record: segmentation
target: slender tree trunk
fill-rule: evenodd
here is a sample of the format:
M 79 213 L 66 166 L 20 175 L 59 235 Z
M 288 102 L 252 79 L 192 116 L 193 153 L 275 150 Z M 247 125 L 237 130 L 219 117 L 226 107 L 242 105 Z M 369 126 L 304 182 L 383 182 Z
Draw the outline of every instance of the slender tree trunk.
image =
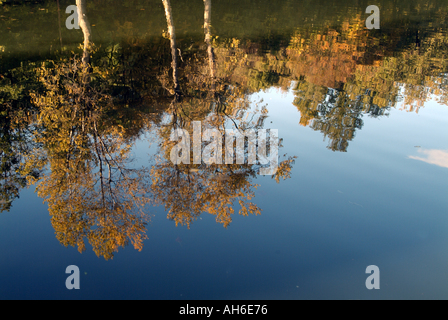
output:
M 90 61 L 90 56 L 89 51 L 90 47 L 91 29 L 90 23 L 87 17 L 86 6 L 86 1 L 84 0 L 76 0 L 76 4 L 78 9 L 78 20 L 84 36 L 84 49 L 83 56 L 82 60 L 85 67 L 89 65 Z
M 165 13 L 167 21 L 168 30 L 170 37 L 171 48 L 172 62 L 173 75 L 174 89 L 175 94 L 178 96 L 180 95 L 180 89 L 178 77 L 177 60 L 177 52 L 176 41 L 175 30 L 173 22 L 171 9 L 171 5 L 169 0 L 162 0 L 165 9 Z
M 211 0 L 204 0 L 204 7 L 205 5 L 204 14 L 204 25 L 205 41 L 207 45 L 207 49 L 209 60 L 210 75 L 212 79 L 212 81 L 214 81 L 215 75 L 215 58 L 211 40 Z

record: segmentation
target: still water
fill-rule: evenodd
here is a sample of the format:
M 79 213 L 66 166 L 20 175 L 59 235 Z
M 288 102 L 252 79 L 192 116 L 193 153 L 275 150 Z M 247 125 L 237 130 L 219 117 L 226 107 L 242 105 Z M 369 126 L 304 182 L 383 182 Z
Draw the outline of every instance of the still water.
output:
M 448 200 L 447 196 L 448 150 L 448 63 L 447 2 L 438 0 L 392 1 L 258 1 L 179 0 L 147 1 L 78 0 L 79 23 L 65 9 L 76 1 L 0 1 L 0 299 L 448 299 Z M 193 152 L 172 152 L 180 142 L 171 138 L 175 129 L 191 137 L 190 150 L 219 157 L 219 140 L 194 142 L 194 122 L 221 135 L 229 128 L 238 132 L 267 129 L 272 166 L 275 149 L 274 131 L 278 130 L 278 168 L 273 175 L 260 174 L 268 166 L 260 157 L 240 163 L 224 161 L 225 139 L 221 140 L 223 164 L 195 163 Z M 72 264 L 80 268 L 80 290 L 67 290 L 65 269 Z M 372 264 L 380 269 L 380 289 L 366 289 L 366 268 Z M 368 29 L 366 7 L 374 3 L 380 10 L 380 29 Z M 189 161 L 173 163 L 173 154 Z M 257 152 L 263 147 L 259 135 Z M 251 140 L 245 150 L 249 158 Z

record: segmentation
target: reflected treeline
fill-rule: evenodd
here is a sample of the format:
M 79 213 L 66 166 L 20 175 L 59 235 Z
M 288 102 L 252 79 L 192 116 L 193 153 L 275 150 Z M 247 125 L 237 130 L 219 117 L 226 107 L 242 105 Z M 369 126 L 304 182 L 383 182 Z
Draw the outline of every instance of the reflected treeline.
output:
M 366 115 L 376 117 L 389 114 L 389 109 L 395 107 L 411 112 L 418 112 L 425 102 L 434 99 L 443 104 L 447 104 L 446 50 L 448 39 L 446 32 L 439 28 L 432 28 L 433 32 L 414 30 L 398 26 L 389 31 L 388 41 L 371 35 L 363 26 L 364 21 L 360 17 L 352 23 L 346 22 L 338 30 L 332 28 L 304 40 L 300 32 L 296 34 L 288 48 L 288 53 L 294 62 L 290 62 L 293 68 L 304 68 L 304 70 L 295 70 L 301 75 L 295 90 L 297 97 L 294 102 L 301 114 L 300 124 L 322 132 L 330 140 L 329 148 L 334 151 L 347 151 L 348 141 L 352 140 L 356 129 L 361 129 L 362 123 L 361 116 Z
M 251 102 L 252 93 L 275 87 L 287 91 L 292 87 L 295 95 L 294 104 L 300 114 L 300 124 L 321 132 L 329 141 L 329 150 L 347 152 L 350 141 L 363 126 L 363 116 L 381 117 L 389 114 L 390 109 L 397 107 L 414 112 L 432 97 L 447 105 L 447 53 L 446 9 L 433 5 L 438 1 L 419 1 L 427 4 L 425 12 L 416 5 L 407 4 L 408 16 L 431 14 L 432 20 L 421 19 L 417 25 L 409 18 L 393 20 L 398 5 L 386 4 L 380 13 L 386 16 L 381 30 L 366 30 L 364 16 L 352 5 L 345 14 L 331 18 L 328 14 L 304 16 L 302 24 L 291 29 L 287 20 L 283 33 L 279 33 L 274 14 L 260 26 L 263 34 L 230 36 L 221 36 L 215 22 L 222 25 L 221 4 L 204 0 L 200 8 L 201 22 L 194 33 L 186 33 L 181 13 L 186 7 L 168 0 L 158 1 L 161 16 L 146 15 L 146 19 L 160 21 L 161 28 L 158 37 L 135 31 L 131 22 L 115 21 L 116 31 L 103 33 L 90 22 L 98 20 L 84 0 L 76 0 L 81 14 L 79 48 L 74 55 L 61 52 L 40 59 L 36 58 L 17 62 L 7 50 L 0 50 L 2 65 L 0 69 L 0 154 L 1 160 L 0 211 L 9 210 L 13 201 L 26 184 L 35 183 L 38 193 L 48 204 L 52 223 L 59 241 L 65 245 L 77 246 L 80 251 L 86 250 L 86 240 L 98 255 L 109 259 L 121 247 L 131 244 L 137 249 L 142 250 L 149 213 L 148 204 L 163 205 L 174 223 L 188 226 L 203 213 L 214 214 L 218 222 L 228 227 L 236 207 L 241 215 L 258 214 L 262 211 L 252 200 L 259 171 L 264 165 L 259 161 L 254 164 L 172 164 L 169 155 L 176 142 L 170 140 L 172 130 L 185 129 L 193 136 L 193 121 L 200 121 L 204 128 L 214 128 L 223 134 L 227 128 L 243 131 L 263 129 L 268 115 L 266 106 Z M 132 162 L 132 145 L 144 134 L 148 134 L 159 142 L 155 164 L 140 167 Z M 278 181 L 289 178 L 294 158 L 284 156 L 273 178 Z M 198 147 L 204 151 L 209 144 L 201 140 Z M 99 1 L 92 1 L 93 12 L 99 9 Z M 95 41 L 104 37 L 110 41 Z

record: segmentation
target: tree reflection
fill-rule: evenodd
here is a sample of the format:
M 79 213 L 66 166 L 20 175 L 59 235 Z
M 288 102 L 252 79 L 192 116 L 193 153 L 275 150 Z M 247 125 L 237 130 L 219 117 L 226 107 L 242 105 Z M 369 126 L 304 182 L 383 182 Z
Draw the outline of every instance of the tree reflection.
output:
M 90 53 L 89 53 L 91 42 L 91 27 L 90 23 L 88 19 L 86 8 L 86 1 L 84 0 L 76 0 L 76 4 L 78 9 L 78 13 L 79 25 L 80 26 L 83 33 L 84 39 L 83 52 L 83 56 L 82 60 L 85 67 L 86 66 L 90 63 Z
M 57 239 L 66 246 L 77 246 L 80 252 L 85 250 L 85 239 L 89 242 L 96 254 L 107 259 L 112 258 L 115 251 L 131 242 L 136 249 L 141 250 L 145 237 L 145 226 L 148 216 L 144 214 L 143 209 L 148 202 L 147 191 L 148 170 L 132 168 L 129 154 L 131 147 L 129 139 L 126 139 L 124 129 L 117 126 L 108 127 L 105 121 L 107 113 L 113 106 L 113 98 L 108 92 L 108 84 L 97 77 L 92 78 L 90 64 L 90 28 L 85 10 L 85 1 L 77 1 L 80 18 L 80 23 L 85 39 L 82 59 L 73 58 L 69 63 L 58 62 L 43 66 L 39 72 L 46 92 L 32 94 L 34 104 L 39 108 L 38 124 L 41 128 L 35 136 L 36 141 L 43 146 L 49 166 L 50 172 L 44 175 L 36 187 L 37 192 L 48 204 L 52 224 L 55 230 Z M 27 160 L 32 163 L 36 159 L 31 158 Z
M 231 223 L 235 203 L 240 205 L 239 213 L 243 215 L 254 214 L 260 214 L 261 209 L 257 205 L 250 201 L 254 196 L 254 189 L 258 186 L 251 181 L 256 177 L 261 165 L 239 165 L 235 164 L 225 165 L 194 164 L 193 153 L 190 154 L 190 164 L 173 164 L 170 160 L 170 153 L 175 143 L 170 140 L 171 131 L 178 129 L 186 129 L 193 138 L 193 121 L 201 121 L 202 128 L 217 128 L 223 135 L 227 124 L 231 124 L 239 130 L 263 128 L 267 110 L 263 107 L 256 106 L 255 110 L 250 110 L 249 93 L 239 88 L 230 88 L 224 84 L 229 78 L 216 78 L 215 69 L 216 65 L 213 46 L 211 40 L 211 1 L 204 0 L 204 29 L 207 52 L 207 59 L 202 59 L 194 57 L 186 63 L 188 75 L 186 88 L 193 89 L 194 95 L 181 100 L 175 99 L 167 110 L 171 116 L 169 122 L 159 128 L 157 134 L 162 140 L 160 147 L 160 158 L 151 170 L 152 181 L 151 192 L 155 202 L 164 206 L 168 213 L 168 218 L 175 221 L 177 225 L 184 225 L 188 226 L 203 213 L 208 213 L 216 216 L 216 221 L 226 227 Z M 172 63 L 173 75 L 177 73 L 177 63 L 175 50 L 173 50 L 174 28 L 171 24 L 170 1 L 163 1 L 169 27 L 173 59 Z M 275 176 L 276 180 L 288 178 L 295 158 L 289 158 L 281 163 L 278 171 Z M 199 148 L 201 154 L 206 147 L 206 143 L 201 140 Z M 253 113 L 250 121 L 242 120 L 249 113 Z M 175 79 L 174 84 L 174 93 L 177 85 Z M 216 83 L 220 84 L 217 88 Z
M 211 0 L 204 0 L 204 24 L 205 42 L 207 46 L 207 51 L 209 59 L 209 62 L 210 76 L 212 80 L 215 78 L 215 59 L 214 50 L 212 45 L 211 24 Z
M 395 29 L 390 36 L 390 41 L 379 47 L 374 44 L 380 40 L 373 37 L 364 29 L 360 27 L 361 21 L 357 19 L 352 23 L 344 22 L 340 30 L 331 30 L 306 38 L 299 32 L 295 33 L 287 50 L 290 57 L 291 70 L 298 73 L 294 104 L 301 113 L 300 124 L 322 132 L 325 138 L 329 138 L 328 148 L 333 151 L 347 151 L 349 141 L 354 139 L 356 130 L 360 130 L 363 125 L 362 117 L 366 115 L 373 117 L 387 116 L 391 107 L 396 107 L 399 101 L 403 101 L 401 109 L 417 112 L 431 96 L 434 92 L 442 104 L 447 90 L 443 75 L 446 65 L 439 50 L 446 45 L 448 38 L 438 32 L 431 35 L 430 39 L 424 41 L 418 37 L 418 48 L 415 44 L 415 35 L 418 31 Z M 384 57 L 393 46 L 402 45 L 403 42 L 410 42 L 403 52 L 394 51 L 394 57 Z M 405 31 L 410 33 L 400 42 L 398 41 Z
M 152 180 L 151 192 L 156 203 L 163 205 L 168 212 L 168 218 L 179 224 L 188 226 L 203 213 L 208 213 L 216 216 L 216 221 L 226 227 L 231 223 L 235 203 L 240 205 L 239 213 L 245 216 L 249 214 L 260 214 L 261 209 L 257 205 L 250 201 L 254 196 L 254 190 L 258 187 L 253 181 L 259 172 L 261 165 L 258 163 L 254 165 L 248 164 L 194 164 L 193 153 L 190 153 L 190 164 L 173 164 L 170 160 L 170 153 L 174 145 L 169 139 L 171 130 L 180 128 L 187 130 L 193 138 L 192 121 L 185 121 L 179 113 L 173 112 L 172 121 L 160 129 L 160 135 L 163 140 L 160 150 L 162 157 L 152 168 L 151 172 Z M 223 135 L 225 126 L 228 121 L 228 117 L 218 113 L 212 113 L 200 120 L 203 128 L 217 128 Z M 288 179 L 295 158 L 289 158 L 281 163 L 277 172 L 273 177 L 279 182 L 279 178 Z M 256 121 L 252 123 L 240 121 L 233 116 L 231 123 L 238 121 L 237 128 L 254 129 L 262 128 L 262 121 Z M 207 145 L 201 138 L 200 148 L 202 154 Z M 225 150 L 225 144 L 221 150 Z M 224 157 L 222 163 L 225 163 Z
M 328 148 L 333 151 L 347 152 L 349 141 L 354 139 L 356 130 L 362 129 L 363 125 L 362 116 L 367 115 L 375 117 L 387 115 L 390 108 L 381 108 L 371 103 L 364 103 L 362 94 L 354 101 L 350 99 L 345 91 L 325 88 L 311 85 L 305 82 L 299 82 L 296 87 L 295 91 L 297 96 L 294 101 L 294 105 L 297 107 L 301 114 L 300 124 L 304 126 L 310 126 L 313 130 L 322 132 L 325 138 L 329 138 L 329 143 Z
M 86 70 L 80 60 L 74 59 L 68 64 L 58 64 L 49 69 L 42 68 L 42 80 L 48 90 L 45 96 L 34 95 L 34 103 L 40 108 L 39 123 L 42 129 L 36 137 L 37 141 L 43 145 L 50 168 L 50 172 L 44 176 L 37 186 L 38 195 L 48 203 L 52 223 L 58 240 L 65 245 L 77 246 L 80 252 L 85 251 L 85 239 L 91 244 L 96 254 L 109 259 L 118 248 L 130 242 L 141 251 L 145 237 L 145 222 L 147 218 L 143 211 L 144 205 L 148 202 L 146 182 L 148 178 L 148 170 L 131 168 L 129 153 L 131 146 L 124 136 L 124 131 L 118 127 L 107 127 L 104 122 L 105 113 L 113 102 L 111 96 L 101 90 L 99 84 L 94 86 L 83 81 Z
M 165 13 L 168 27 L 168 31 L 170 40 L 172 63 L 171 63 L 173 79 L 174 87 L 174 94 L 178 97 L 180 94 L 180 89 L 178 75 L 177 50 L 176 41 L 176 37 L 174 24 L 171 11 L 171 5 L 169 0 L 162 0 L 165 9 Z

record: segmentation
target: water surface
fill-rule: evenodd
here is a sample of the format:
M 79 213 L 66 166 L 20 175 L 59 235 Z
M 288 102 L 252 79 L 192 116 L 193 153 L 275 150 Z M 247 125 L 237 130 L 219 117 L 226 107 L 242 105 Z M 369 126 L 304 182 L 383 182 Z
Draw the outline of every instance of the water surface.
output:
M 0 299 L 448 299 L 448 283 L 445 272 L 448 263 L 447 174 L 448 166 L 447 51 L 447 1 L 428 0 L 404 1 L 376 1 L 381 13 L 380 29 L 366 29 L 368 1 L 206 1 L 77 1 L 85 14 L 78 29 L 67 30 L 65 8 L 73 2 L 63 1 L 2 1 L 0 8 L 0 286 Z M 169 138 L 173 129 L 187 130 L 192 138 L 194 121 L 200 121 L 204 129 L 277 129 L 280 140 L 278 171 L 272 176 L 261 175 L 264 163 L 221 164 L 173 164 L 170 155 L 175 143 Z M 71 264 L 81 268 L 81 290 L 67 290 L 65 268 Z M 380 267 L 380 290 L 368 290 L 365 285 L 367 265 Z M 209 143 L 202 142 L 200 147 L 203 152 Z

